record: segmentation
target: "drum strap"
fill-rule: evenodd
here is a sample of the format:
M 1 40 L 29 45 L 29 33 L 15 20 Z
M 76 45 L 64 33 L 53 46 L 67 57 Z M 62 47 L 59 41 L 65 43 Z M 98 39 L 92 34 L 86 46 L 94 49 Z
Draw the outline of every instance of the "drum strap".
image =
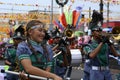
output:
M 94 48 L 89 44 L 88 44 L 83 47 L 87 46 L 93 50 Z M 89 54 L 88 52 L 87 54 L 85 54 L 87 59 L 90 59 Z
M 93 51 L 94 49 L 94 47 L 89 44 L 86 46 L 89 46 Z M 100 60 L 97 55 L 97 58 L 100 65 L 101 60 L 100 62 Z M 89 56 L 89 54 L 87 55 L 90 60 Z M 106 48 L 106 50 L 107 50 L 107 49 Z

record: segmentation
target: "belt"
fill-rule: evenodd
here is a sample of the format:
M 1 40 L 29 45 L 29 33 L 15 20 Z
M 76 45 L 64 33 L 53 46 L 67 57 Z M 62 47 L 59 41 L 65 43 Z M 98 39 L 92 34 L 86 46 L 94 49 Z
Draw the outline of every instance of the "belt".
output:
M 86 63 L 91 61 L 88 59 L 85 60 Z
M 109 67 L 107 66 L 92 66 L 92 70 L 109 70 Z

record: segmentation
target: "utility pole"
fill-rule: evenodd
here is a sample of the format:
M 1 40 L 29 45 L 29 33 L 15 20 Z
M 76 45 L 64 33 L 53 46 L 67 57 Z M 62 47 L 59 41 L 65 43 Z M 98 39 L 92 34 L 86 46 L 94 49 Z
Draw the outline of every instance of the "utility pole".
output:
M 100 0 L 100 13 L 103 17 L 103 0 Z M 103 23 L 103 19 L 101 22 L 101 26 Z
M 109 0 L 107 3 L 107 27 L 109 27 Z
M 52 31 L 53 29 L 53 23 L 52 25 L 53 17 L 53 0 L 51 0 L 51 5 L 50 18 L 50 23 L 49 30 Z
M 91 19 L 91 7 L 89 7 L 89 19 Z
M 52 24 L 53 18 L 53 0 L 51 0 L 51 19 L 50 17 L 51 21 L 50 19 L 50 24 Z

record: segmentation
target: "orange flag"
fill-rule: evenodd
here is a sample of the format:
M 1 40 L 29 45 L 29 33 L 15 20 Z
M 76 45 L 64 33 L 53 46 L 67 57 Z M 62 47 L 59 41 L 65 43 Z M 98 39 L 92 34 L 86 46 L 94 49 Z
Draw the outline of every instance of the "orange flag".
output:
M 67 27 L 67 22 L 66 21 L 65 14 L 63 12 L 61 16 L 60 15 L 60 20 L 61 24 L 65 27 Z

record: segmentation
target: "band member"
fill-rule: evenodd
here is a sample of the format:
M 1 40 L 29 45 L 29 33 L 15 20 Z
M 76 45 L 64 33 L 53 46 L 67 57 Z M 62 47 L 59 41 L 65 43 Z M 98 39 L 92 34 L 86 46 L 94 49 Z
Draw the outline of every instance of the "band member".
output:
M 21 35 L 20 31 L 22 30 L 15 29 L 19 31 L 16 31 L 12 37 L 13 41 L 13 44 L 12 44 L 7 45 L 6 43 L 5 55 L 4 59 L 5 57 L 5 64 L 9 66 L 9 69 L 7 70 L 13 71 L 17 71 L 18 73 L 19 69 L 19 65 L 18 60 L 16 53 L 17 47 L 19 43 L 23 41 L 23 35 Z M 9 74 L 8 72 L 7 76 L 7 80 L 18 80 L 19 77 L 17 75 Z
M 29 21 L 26 27 L 26 36 L 27 40 L 19 44 L 17 50 L 17 55 L 20 62 L 21 67 L 20 68 L 21 71 L 23 71 L 24 69 L 25 73 L 26 73 L 38 76 L 49 78 L 51 78 L 55 80 L 61 80 L 63 79 L 59 77 L 55 74 L 49 72 L 49 71 L 51 64 L 49 61 L 49 56 L 47 55 L 50 55 L 46 53 L 49 53 L 46 51 L 50 49 L 46 46 L 44 46 L 46 47 L 42 46 L 43 40 L 45 36 L 45 27 L 44 23 L 40 22 L 42 21 L 36 20 L 32 20 L 30 21 Z M 38 79 L 33 79 L 29 78 L 32 80 L 36 80 Z
M 99 35 L 103 33 L 101 29 L 98 27 L 95 28 L 93 28 L 92 31 L 92 38 L 93 38 L 91 42 L 92 43 L 90 43 L 86 46 L 84 48 L 86 53 L 88 57 L 89 60 L 90 58 L 90 68 L 88 69 L 89 79 L 87 80 L 112 80 L 112 79 L 109 67 L 109 55 L 108 57 L 109 53 L 109 50 L 111 50 L 114 56 L 120 56 L 118 53 L 117 55 L 116 49 L 115 51 L 114 47 L 109 41 L 108 37 Z M 85 78 L 84 80 L 86 80 Z
M 70 77 L 71 72 L 70 74 L 65 72 L 67 71 L 68 72 L 67 69 L 70 68 L 71 60 L 71 55 L 69 47 L 70 46 L 66 44 L 68 43 L 64 42 L 66 41 L 62 39 L 61 35 L 56 35 L 54 36 L 53 37 L 53 45 L 52 43 L 53 48 L 52 48 L 55 53 L 57 53 L 61 51 L 61 54 L 60 54 L 54 58 L 56 60 L 54 60 L 56 65 L 54 66 L 54 70 L 55 74 L 58 74 L 56 75 L 63 77 L 61 78 L 65 78 L 69 76 Z
M 6 42 L 0 42 L 0 59 L 4 59 L 4 55 Z

